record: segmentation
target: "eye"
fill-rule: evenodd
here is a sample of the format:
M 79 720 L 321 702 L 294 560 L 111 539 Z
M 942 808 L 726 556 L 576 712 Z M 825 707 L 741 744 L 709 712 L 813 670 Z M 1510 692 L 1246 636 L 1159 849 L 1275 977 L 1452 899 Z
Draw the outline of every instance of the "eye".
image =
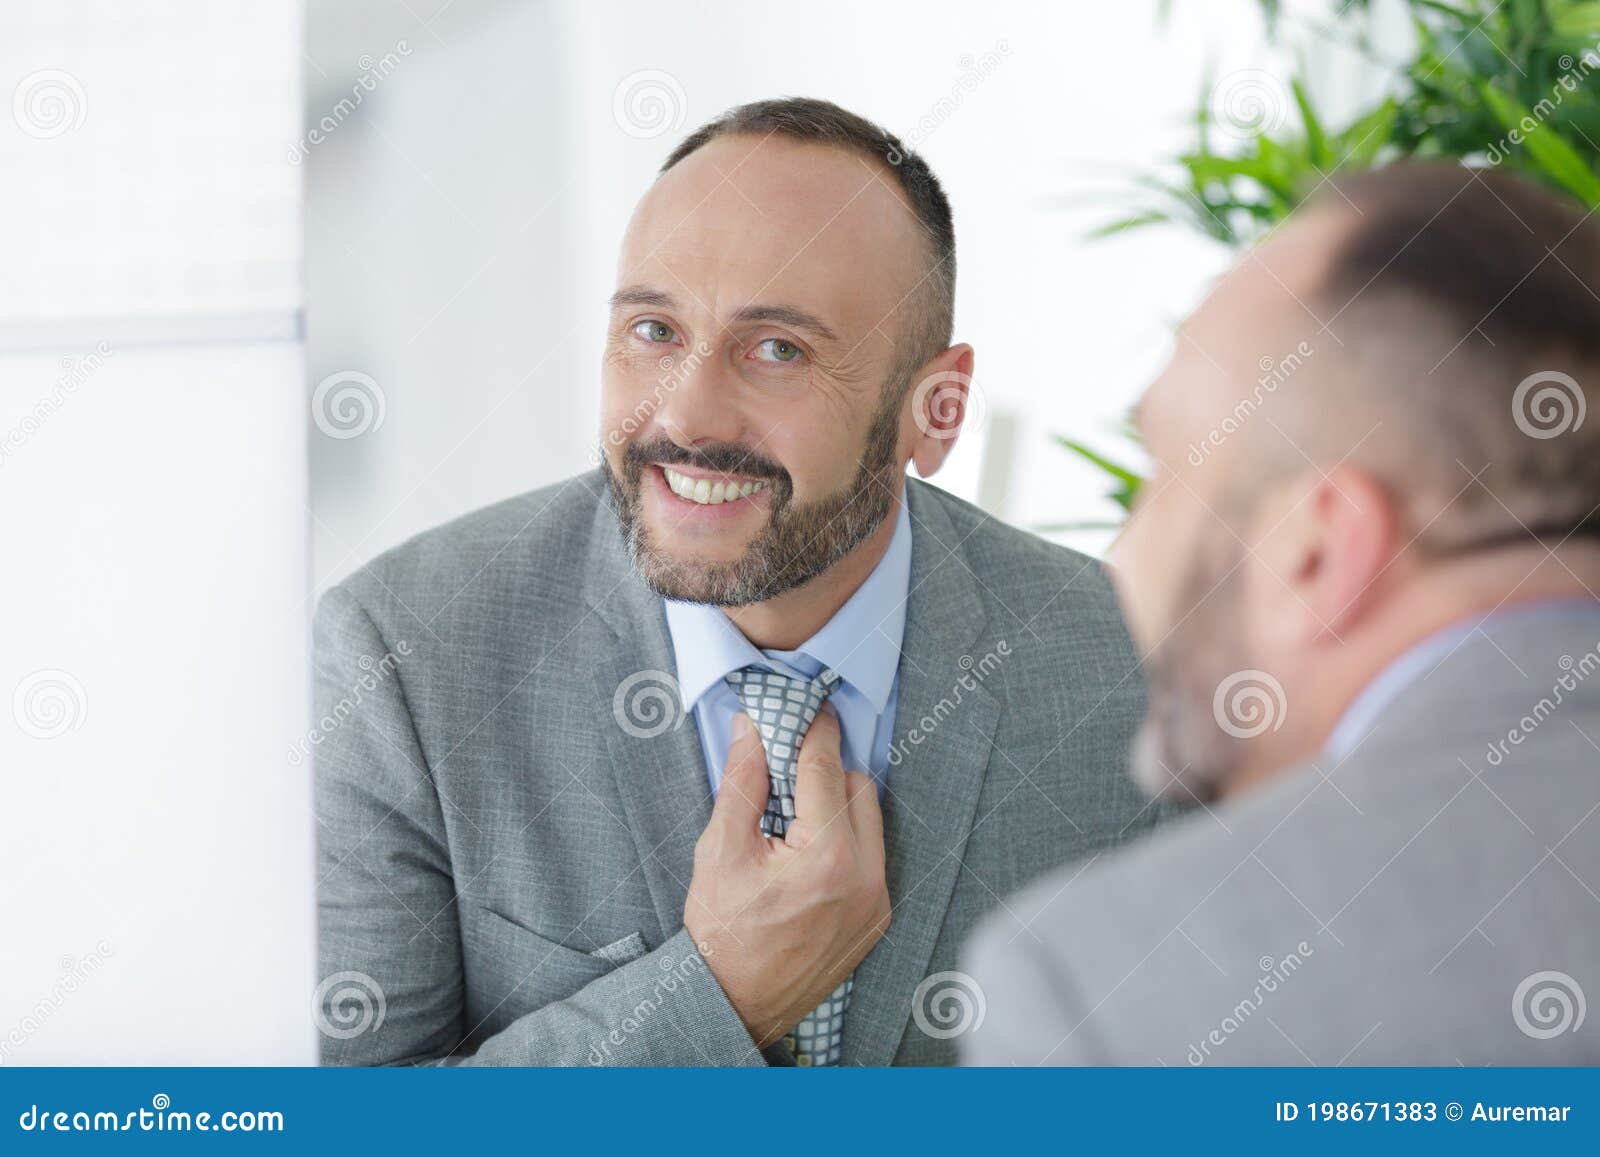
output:
M 756 348 L 756 360 L 763 360 L 788 363 L 798 360 L 802 355 L 801 348 L 789 340 L 778 338 L 772 338 L 761 341 Z
M 633 326 L 632 332 L 642 340 L 657 344 L 665 344 L 673 342 L 677 336 L 676 332 L 669 326 L 663 322 L 652 320 L 646 320 L 638 323 Z

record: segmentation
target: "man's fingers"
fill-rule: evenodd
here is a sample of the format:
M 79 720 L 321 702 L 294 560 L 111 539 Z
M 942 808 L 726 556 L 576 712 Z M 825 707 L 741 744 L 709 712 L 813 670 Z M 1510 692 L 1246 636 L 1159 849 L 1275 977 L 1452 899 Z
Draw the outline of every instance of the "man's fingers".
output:
M 747 715 L 741 711 L 734 716 L 729 752 L 709 826 L 738 841 L 746 837 L 759 838 L 759 824 L 769 796 L 768 765 L 759 733 Z
M 860 848 L 881 865 L 885 857 L 883 818 L 876 785 L 869 775 L 861 772 L 850 772 L 846 778 L 850 822 Z
M 813 721 L 801 745 L 797 763 L 795 793 L 796 816 L 811 833 L 819 832 L 836 820 L 848 822 L 844 814 L 847 807 L 844 774 L 841 761 L 841 734 L 837 718 L 830 705 L 824 705 Z

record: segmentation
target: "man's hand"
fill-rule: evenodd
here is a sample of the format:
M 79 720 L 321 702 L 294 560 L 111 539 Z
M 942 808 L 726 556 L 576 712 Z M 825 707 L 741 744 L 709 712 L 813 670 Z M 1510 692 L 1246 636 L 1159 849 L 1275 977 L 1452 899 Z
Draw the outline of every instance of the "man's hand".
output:
M 849 975 L 884 933 L 890 923 L 882 817 L 875 789 L 869 776 L 841 769 L 839 726 L 830 706 L 817 714 L 801 747 L 796 776 L 794 817 L 784 839 L 763 837 L 759 825 L 768 800 L 768 767 L 758 732 L 742 711 L 736 715 L 727 765 L 711 820 L 697 843 L 684 925 L 705 951 L 708 965 L 759 1047 L 781 1038 Z

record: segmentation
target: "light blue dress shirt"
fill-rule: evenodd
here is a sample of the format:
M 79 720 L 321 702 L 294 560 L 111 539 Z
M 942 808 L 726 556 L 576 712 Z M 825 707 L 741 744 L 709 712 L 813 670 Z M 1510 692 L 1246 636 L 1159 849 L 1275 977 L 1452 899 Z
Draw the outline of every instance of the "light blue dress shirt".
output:
M 875 568 L 841 608 L 822 628 L 795 650 L 760 650 L 751 644 L 719 607 L 666 600 L 666 619 L 676 658 L 676 676 L 685 713 L 692 711 L 699 734 L 711 788 L 719 787 L 727 757 L 734 714 L 743 708 L 724 676 L 752 664 L 793 677 L 814 678 L 826 668 L 838 674 L 841 680 L 828 699 L 840 718 L 844 769 L 869 772 L 881 787 L 888 768 L 911 567 L 911 534 L 906 503 L 902 500 L 889 546 Z
M 1377 724 L 1384 710 L 1408 687 L 1424 678 L 1485 625 L 1530 616 L 1572 615 L 1600 619 L 1600 605 L 1588 598 L 1537 600 L 1504 608 L 1490 615 L 1452 624 L 1426 637 L 1404 652 L 1378 673 L 1357 695 L 1333 729 L 1324 745 L 1323 758 L 1340 762 L 1361 744 Z

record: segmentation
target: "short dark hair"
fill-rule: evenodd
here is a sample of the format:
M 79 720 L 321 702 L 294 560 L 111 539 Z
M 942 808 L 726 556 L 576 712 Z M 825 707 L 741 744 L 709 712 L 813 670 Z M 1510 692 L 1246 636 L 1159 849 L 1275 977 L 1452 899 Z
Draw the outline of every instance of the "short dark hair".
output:
M 1407 292 L 1425 300 L 1456 322 L 1463 334 L 1477 330 L 1497 346 L 1540 357 L 1557 350 L 1581 357 L 1600 357 L 1600 301 L 1591 289 L 1600 265 L 1600 235 L 1577 203 L 1516 175 L 1441 162 L 1403 162 L 1383 169 L 1336 177 L 1333 190 L 1318 197 L 1323 204 L 1349 206 L 1359 218 L 1337 248 L 1325 271 L 1324 290 L 1349 295 Z
M 694 131 L 673 150 L 659 170 L 664 173 L 715 138 L 733 135 L 781 135 L 795 140 L 825 144 L 875 160 L 892 172 L 913 216 L 927 234 L 931 268 L 910 299 L 914 304 L 914 314 L 905 329 L 911 341 L 897 361 L 897 370 L 906 376 L 948 346 L 952 340 L 956 262 L 953 217 L 947 196 L 925 160 L 888 130 L 831 102 L 813 98 L 792 97 L 753 102 L 734 107 Z
M 1321 275 L 1315 298 L 1345 321 L 1341 355 L 1356 363 L 1347 385 L 1384 391 L 1384 406 L 1412 444 L 1408 461 L 1395 464 L 1399 486 L 1428 481 L 1465 489 L 1456 500 L 1464 534 L 1448 532 L 1435 537 L 1473 539 L 1472 522 L 1516 532 L 1516 521 L 1555 538 L 1595 517 L 1600 500 L 1600 412 L 1578 420 L 1600 393 L 1600 225 L 1569 197 L 1508 173 L 1437 161 L 1405 161 L 1375 171 L 1338 175 L 1314 204 L 1350 218 Z M 1565 409 L 1567 427 L 1550 434 Z M 1408 457 L 1399 443 L 1390 458 Z

